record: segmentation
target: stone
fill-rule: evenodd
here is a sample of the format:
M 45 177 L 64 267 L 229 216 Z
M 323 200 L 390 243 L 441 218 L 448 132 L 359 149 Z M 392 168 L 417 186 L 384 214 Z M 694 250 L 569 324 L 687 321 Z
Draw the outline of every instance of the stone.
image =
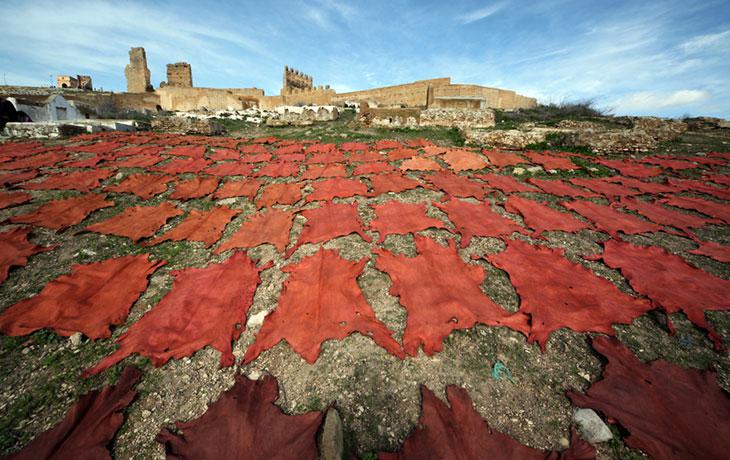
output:
M 568 439 L 564 437 L 562 437 L 559 439 L 559 443 L 562 449 L 567 449 L 570 445 L 570 443 Z
M 152 414 L 152 412 L 148 410 L 144 409 L 141 414 L 144 419 L 149 418 Z
M 151 125 L 153 130 L 166 132 L 183 134 L 204 135 L 210 136 L 222 134 L 223 130 L 219 123 L 210 119 L 203 119 L 173 116 L 158 116 L 152 120 Z
M 530 166 L 532 167 L 527 167 L 527 171 L 532 174 L 537 173 L 543 170 L 544 169 L 540 166 Z
M 82 338 L 82 334 L 79 332 L 75 332 L 77 333 L 72 334 L 69 338 L 70 343 L 73 348 L 77 348 L 81 343 Z
M 342 460 L 344 453 L 343 427 L 341 419 L 337 410 L 331 407 L 327 412 L 324 423 L 321 436 L 320 455 L 321 460 Z
M 258 313 L 250 316 L 247 323 L 247 327 L 250 328 L 255 328 L 260 327 L 263 323 L 264 320 L 268 313 L 269 312 L 263 311 L 262 311 Z
M 526 172 L 525 168 L 521 167 L 515 167 L 512 171 L 514 175 L 522 175 Z
M 467 109 L 445 108 L 430 108 L 420 112 L 419 126 L 434 126 L 456 128 L 489 128 L 496 126 L 496 120 L 494 111 L 489 109 Z
M 582 408 L 575 411 L 573 416 L 573 420 L 578 427 L 583 438 L 589 443 L 594 444 L 607 441 L 613 438 L 612 432 L 609 428 L 597 414 L 594 410 Z

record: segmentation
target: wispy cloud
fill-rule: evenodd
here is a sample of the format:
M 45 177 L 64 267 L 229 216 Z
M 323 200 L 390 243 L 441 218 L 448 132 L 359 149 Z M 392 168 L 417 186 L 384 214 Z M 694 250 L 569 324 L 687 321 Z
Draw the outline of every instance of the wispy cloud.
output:
M 721 47 L 730 49 L 730 30 L 718 33 L 702 35 L 691 38 L 680 45 L 680 48 L 687 53 L 692 53 L 712 48 Z
M 508 2 L 498 2 L 457 16 L 457 20 L 463 24 L 468 24 L 483 20 L 484 19 L 494 15 L 504 8 Z
M 708 91 L 693 89 L 684 89 L 680 90 L 667 92 L 655 91 L 649 91 L 630 93 L 616 100 L 615 103 L 617 109 L 623 111 L 636 111 L 643 112 L 666 108 L 684 107 L 709 100 L 712 96 Z

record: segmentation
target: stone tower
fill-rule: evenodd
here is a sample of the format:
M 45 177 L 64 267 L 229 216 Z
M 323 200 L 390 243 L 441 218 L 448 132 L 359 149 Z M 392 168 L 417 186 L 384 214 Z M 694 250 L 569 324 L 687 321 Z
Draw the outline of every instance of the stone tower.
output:
M 283 77 L 283 84 L 280 95 L 291 94 L 294 91 L 301 90 L 301 91 L 313 89 L 313 81 L 312 77 L 292 68 L 285 66 Z
M 192 81 L 191 64 L 184 62 L 180 62 L 172 64 L 167 64 L 167 80 L 166 84 L 170 86 L 185 87 L 192 87 Z
M 144 48 L 140 47 L 136 47 L 129 50 L 130 63 L 125 68 L 125 75 L 127 82 L 127 91 L 131 93 L 140 93 L 153 90 L 150 81 L 150 72 L 147 66 L 146 56 Z

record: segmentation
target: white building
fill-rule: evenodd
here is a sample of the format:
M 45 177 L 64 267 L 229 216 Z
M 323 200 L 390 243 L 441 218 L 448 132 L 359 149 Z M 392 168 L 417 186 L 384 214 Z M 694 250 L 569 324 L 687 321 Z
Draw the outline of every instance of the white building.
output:
M 60 94 L 52 94 L 49 96 L 40 96 L 30 95 L 15 97 L 8 97 L 7 100 L 12 103 L 16 111 L 25 113 L 33 122 L 41 122 L 85 119 L 86 117 L 78 110 L 73 101 L 68 101 Z

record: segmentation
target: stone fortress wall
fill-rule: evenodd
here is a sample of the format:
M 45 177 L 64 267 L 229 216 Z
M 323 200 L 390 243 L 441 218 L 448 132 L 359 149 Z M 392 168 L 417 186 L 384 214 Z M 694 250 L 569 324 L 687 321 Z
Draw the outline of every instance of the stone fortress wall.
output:
M 477 109 L 494 108 L 507 110 L 537 106 L 536 99 L 523 96 L 509 90 L 466 84 L 453 84 L 450 77 L 421 80 L 404 84 L 343 93 L 338 93 L 328 85 L 315 87 L 312 77 L 288 66 L 284 68 L 282 88 L 279 95 L 265 95 L 264 90 L 256 88 L 201 88 L 193 86 L 191 65 L 183 62 L 167 65 L 167 81 L 157 89 L 153 89 L 144 48 L 136 47 L 129 50 L 130 63 L 125 67 L 127 93 L 117 93 L 56 88 L 34 88 L 46 94 L 61 92 L 66 99 L 81 102 L 91 107 L 105 107 L 110 105 L 118 109 L 160 111 L 199 111 L 244 110 L 253 106 L 268 110 L 279 106 L 310 105 L 326 106 L 333 105 L 342 106 L 348 103 L 367 103 L 370 107 L 393 108 L 432 108 Z M 12 87 L 0 87 L 0 94 L 14 94 Z M 32 90 L 26 88 L 18 94 L 32 94 Z

